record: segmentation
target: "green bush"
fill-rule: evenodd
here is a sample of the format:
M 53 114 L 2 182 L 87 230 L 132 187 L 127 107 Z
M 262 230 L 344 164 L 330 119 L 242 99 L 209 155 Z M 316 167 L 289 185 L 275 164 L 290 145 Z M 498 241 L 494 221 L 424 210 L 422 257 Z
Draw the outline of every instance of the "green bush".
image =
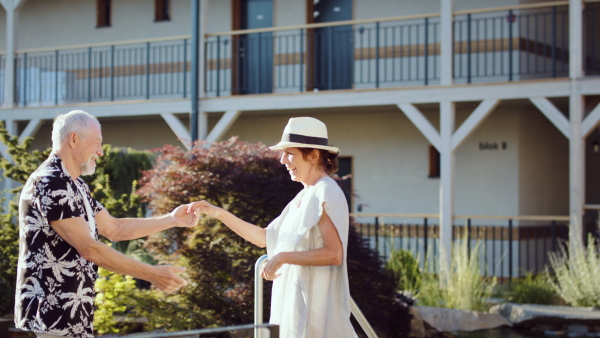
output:
M 589 234 L 588 239 L 587 247 L 580 245 L 570 249 L 568 255 L 565 246 L 561 246 L 561 251 L 557 253 L 550 253 L 550 266 L 549 275 L 553 277 L 550 281 L 553 288 L 564 300 L 568 304 L 572 306 L 591 307 L 600 308 L 600 259 L 598 247 L 594 238 Z
M 132 307 L 131 295 L 136 289 L 136 283 L 133 277 L 116 274 L 99 267 L 99 277 L 95 284 L 95 290 L 97 294 L 95 301 L 96 308 L 94 314 L 94 329 L 97 334 L 111 334 L 118 333 L 124 329 L 129 330 L 121 325 L 115 321 L 115 315 L 122 315 L 126 313 L 127 309 Z
M 399 250 L 394 250 L 390 253 L 390 257 L 386 263 L 385 267 L 393 272 L 396 280 L 398 289 L 401 290 L 408 291 L 414 294 L 420 289 L 422 276 L 421 275 L 421 269 L 418 261 L 414 256 L 412 252 L 408 250 L 403 249 Z
M 488 282 L 480 273 L 479 262 L 480 243 L 478 242 L 469 255 L 467 246 L 468 242 L 466 237 L 452 247 L 452 260 L 450 266 L 446 263 L 443 253 L 439 270 L 437 275 L 425 272 L 422 276 L 421 288 L 416 296 L 420 305 L 441 307 L 465 310 L 480 311 L 488 310 L 486 300 L 492 296 L 496 282 L 495 278 Z
M 515 303 L 526 304 L 558 305 L 560 301 L 560 298 L 550 283 L 547 273 L 540 273 L 534 276 L 531 272 L 527 272 L 525 277 L 514 281 L 510 286 L 506 296 L 508 301 Z

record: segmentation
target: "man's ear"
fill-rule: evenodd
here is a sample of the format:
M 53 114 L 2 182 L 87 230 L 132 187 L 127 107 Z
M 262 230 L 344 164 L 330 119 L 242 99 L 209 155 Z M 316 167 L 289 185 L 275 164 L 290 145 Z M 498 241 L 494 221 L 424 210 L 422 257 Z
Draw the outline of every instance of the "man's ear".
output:
M 76 132 L 72 132 L 69 134 L 68 141 L 69 145 L 73 150 L 75 147 L 75 145 L 80 139 Z

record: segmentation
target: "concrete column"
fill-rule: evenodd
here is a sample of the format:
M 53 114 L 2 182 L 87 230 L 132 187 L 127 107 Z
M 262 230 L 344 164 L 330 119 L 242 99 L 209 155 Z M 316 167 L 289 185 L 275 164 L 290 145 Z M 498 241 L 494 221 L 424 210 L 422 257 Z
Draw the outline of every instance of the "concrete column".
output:
M 570 217 L 569 236 L 569 240 L 570 248 L 582 243 L 583 235 L 583 209 L 585 202 L 585 145 L 581 130 L 581 122 L 583 118 L 584 100 L 583 96 L 579 95 L 573 87 L 573 92 L 570 97 L 569 107 L 570 113 L 570 135 L 569 158 L 569 213 Z
M 199 54 L 201 59 L 198 67 L 199 77 L 199 82 L 198 86 L 199 94 L 199 110 L 198 123 L 197 127 L 199 140 L 206 140 L 209 134 L 208 127 L 208 114 L 202 110 L 202 101 L 205 97 L 204 78 L 205 71 L 204 66 L 206 60 L 202 59 L 205 57 L 205 33 L 207 30 L 208 0 L 200 0 L 200 9 L 199 40 Z
M 455 123 L 455 103 L 448 101 L 442 101 L 440 104 L 440 145 L 441 168 L 440 189 L 440 251 L 442 254 L 440 262 L 440 266 L 444 266 L 443 264 L 447 263 L 446 267 L 450 267 L 452 248 L 452 233 L 454 206 L 454 198 L 453 200 L 454 191 L 455 154 L 452 148 L 452 135 L 454 131 Z
M 453 20 L 454 0 L 441 0 L 441 23 L 440 52 L 440 77 L 441 85 L 451 85 L 453 82 Z
M 570 246 L 572 248 L 576 245 L 581 243 L 583 236 L 583 207 L 585 203 L 585 148 L 581 127 L 582 119 L 583 121 L 584 101 L 583 96 L 579 93 L 577 82 L 583 75 L 582 49 L 583 39 L 583 0 L 569 0 L 569 74 L 571 81 L 571 90 L 569 106 L 570 128 L 569 169 L 569 202 L 570 226 L 569 230 Z
M 10 108 L 14 107 L 14 96 L 15 70 L 15 9 L 11 2 L 7 3 L 3 3 L 6 13 L 6 53 L 5 58 L 4 81 L 4 98 L 2 106 L 6 108 Z

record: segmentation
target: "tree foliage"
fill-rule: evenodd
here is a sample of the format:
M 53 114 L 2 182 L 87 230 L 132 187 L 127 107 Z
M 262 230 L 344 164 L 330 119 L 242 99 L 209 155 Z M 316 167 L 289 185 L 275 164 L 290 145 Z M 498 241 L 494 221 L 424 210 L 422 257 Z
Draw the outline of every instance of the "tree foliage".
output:
M 197 144 L 190 153 L 174 146 L 166 146 L 159 151 L 154 169 L 147 171 L 141 181 L 142 188 L 138 192 L 148 203 L 152 211 L 159 214 L 167 212 L 179 205 L 202 199 L 228 210 L 245 221 L 264 227 L 277 217 L 290 200 L 300 191 L 303 185 L 291 181 L 288 174 L 278 160 L 278 154 L 261 145 L 245 143 L 234 138 L 227 141 L 214 143 L 210 148 Z M 170 315 L 192 317 L 192 327 L 203 327 L 207 324 L 221 326 L 252 322 L 253 302 L 254 263 L 266 251 L 249 243 L 233 233 L 223 224 L 213 219 L 202 218 L 196 228 L 176 228 L 150 237 L 145 246 L 164 261 L 187 268 L 187 277 L 191 283 L 183 292 L 184 301 L 180 304 L 185 310 Z
M 168 212 L 178 205 L 204 199 L 229 211 L 246 221 L 263 227 L 278 216 L 286 205 L 302 188 L 301 184 L 291 181 L 289 175 L 279 161 L 278 154 L 259 144 L 242 143 L 236 138 L 206 146 L 201 143 L 196 144 L 191 153 L 168 145 L 159 151 L 154 169 L 146 172 L 141 182 L 142 187 L 138 192 L 156 213 Z M 240 238 L 219 221 L 203 217 L 197 227 L 172 229 L 149 238 L 145 246 L 166 262 L 187 267 L 186 275 L 190 283 L 172 302 L 168 296 L 162 301 L 147 299 L 152 306 L 138 306 L 132 312 L 155 320 L 164 314 L 165 310 L 153 310 L 162 306 L 171 306 L 167 315 L 173 320 L 151 325 L 146 329 L 182 330 L 211 326 L 237 325 L 252 322 L 254 267 L 256 259 L 266 252 Z M 368 247 L 368 243 L 351 226 L 348 250 L 348 264 L 351 294 L 376 330 L 388 336 L 399 335 L 401 322 L 396 318 L 393 297 L 395 293 L 393 275 L 382 268 L 382 263 L 378 255 Z M 265 317 L 268 321 L 271 282 L 265 282 Z M 182 323 L 181 327 L 173 326 L 174 321 Z

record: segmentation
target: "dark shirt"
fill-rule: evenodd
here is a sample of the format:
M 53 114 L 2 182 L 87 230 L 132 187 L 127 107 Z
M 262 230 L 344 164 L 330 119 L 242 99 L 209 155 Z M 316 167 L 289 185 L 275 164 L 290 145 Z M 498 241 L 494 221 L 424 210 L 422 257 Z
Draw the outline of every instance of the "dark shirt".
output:
M 80 217 L 89 222 L 83 198 L 87 198 L 95 215 L 103 209 L 102 205 L 91 197 L 89 188 L 81 178 L 73 180 L 65 168 L 60 158 L 53 154 L 29 177 L 22 190 L 19 203 L 19 255 L 15 301 L 15 327 L 25 330 L 66 336 L 83 337 L 93 337 L 94 285 L 97 275 L 97 266 L 81 257 L 77 250 L 60 237 L 50 225 L 51 221 Z M 97 240 L 98 236 L 96 228 L 90 225 L 91 236 Z M 85 192 L 85 196 L 80 192 L 80 188 Z

